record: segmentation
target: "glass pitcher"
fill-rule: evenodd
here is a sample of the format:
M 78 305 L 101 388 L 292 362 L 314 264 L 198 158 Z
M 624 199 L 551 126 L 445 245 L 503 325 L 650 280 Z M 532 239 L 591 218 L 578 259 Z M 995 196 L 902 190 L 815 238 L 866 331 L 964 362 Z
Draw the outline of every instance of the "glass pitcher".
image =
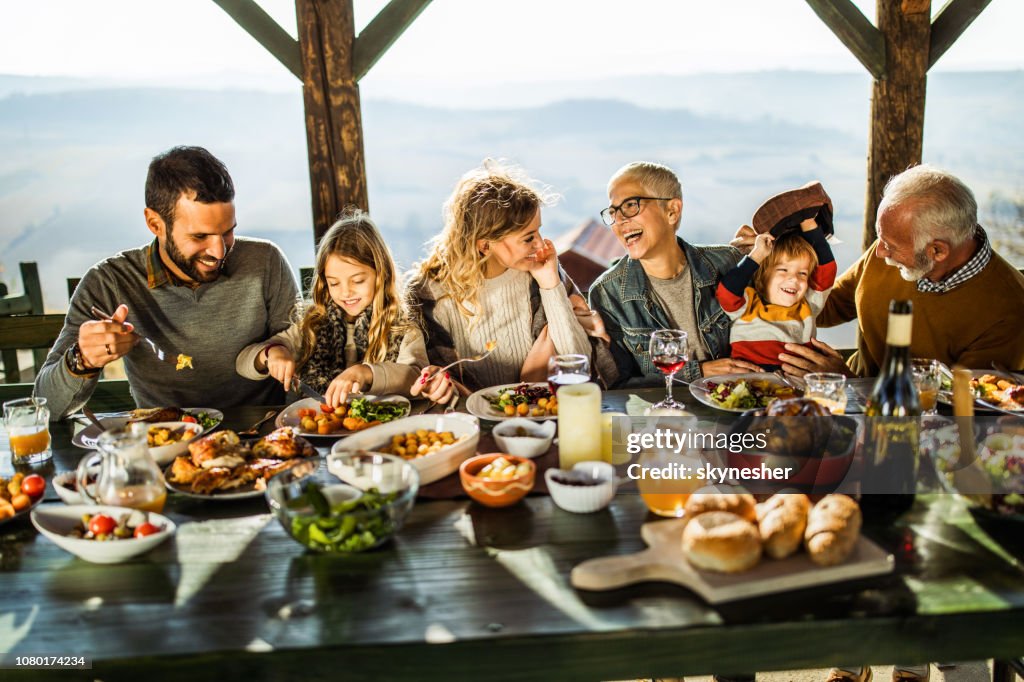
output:
M 147 443 L 147 424 L 134 423 L 120 429 L 109 430 L 101 434 L 97 442 L 99 452 L 82 459 L 77 470 L 77 486 L 84 500 L 91 503 L 126 507 L 159 513 L 163 509 L 167 494 L 162 473 L 150 454 Z M 93 486 L 89 485 L 88 477 L 91 470 L 95 471 L 97 460 L 99 464 L 99 473 Z

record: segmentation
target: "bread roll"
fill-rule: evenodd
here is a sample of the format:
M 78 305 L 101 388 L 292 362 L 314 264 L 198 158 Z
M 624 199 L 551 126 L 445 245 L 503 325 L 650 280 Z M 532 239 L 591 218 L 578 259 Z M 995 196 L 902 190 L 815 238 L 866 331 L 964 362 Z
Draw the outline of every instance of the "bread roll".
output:
M 824 566 L 834 565 L 842 562 L 849 556 L 859 537 L 862 521 L 861 512 L 856 502 L 848 496 L 833 494 L 823 498 L 811 509 L 805 533 L 805 544 L 811 559 L 817 564 Z
M 685 506 L 685 512 L 687 516 L 697 516 L 704 513 L 715 511 L 731 512 L 752 523 L 757 520 L 756 511 L 756 503 L 754 498 L 751 494 L 721 493 L 715 492 L 713 493 L 696 493 L 690 496 Z
M 772 558 L 781 559 L 793 554 L 801 545 L 807 525 L 807 520 L 811 505 L 809 498 L 803 494 L 776 494 L 757 506 L 757 518 L 761 538 L 764 544 L 764 551 Z
M 710 511 L 693 518 L 686 524 L 682 539 L 682 547 L 689 562 L 697 568 L 718 572 L 731 573 L 748 570 L 758 563 L 762 551 L 761 540 L 755 525 L 733 513 L 720 511 Z

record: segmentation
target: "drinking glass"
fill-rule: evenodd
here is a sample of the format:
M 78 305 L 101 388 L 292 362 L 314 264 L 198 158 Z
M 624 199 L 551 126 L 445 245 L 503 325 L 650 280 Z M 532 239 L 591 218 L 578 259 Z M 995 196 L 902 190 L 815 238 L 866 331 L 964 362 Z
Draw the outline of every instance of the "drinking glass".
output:
M 928 416 L 937 414 L 937 398 L 941 379 L 940 364 L 937 360 L 922 358 L 913 358 L 912 366 L 913 381 L 918 391 L 922 414 Z
M 846 377 L 838 373 L 809 373 L 804 376 L 806 386 L 805 397 L 815 400 L 829 409 L 832 414 L 844 414 L 847 403 L 847 397 L 845 389 Z
M 689 357 L 687 344 L 688 336 L 686 331 L 666 329 L 654 331 L 651 335 L 649 349 L 652 362 L 658 370 L 666 375 L 666 399 L 652 406 L 651 409 L 684 409 L 684 404 L 673 399 L 672 388 L 674 374 L 685 365 Z
M 4 423 L 9 439 L 13 461 L 17 464 L 44 462 L 52 457 L 48 427 L 50 414 L 45 398 L 31 397 L 3 402 Z
M 589 359 L 586 355 L 578 354 L 553 355 L 548 361 L 548 383 L 552 394 L 557 394 L 557 390 L 561 386 L 584 383 L 590 381 L 590 364 Z

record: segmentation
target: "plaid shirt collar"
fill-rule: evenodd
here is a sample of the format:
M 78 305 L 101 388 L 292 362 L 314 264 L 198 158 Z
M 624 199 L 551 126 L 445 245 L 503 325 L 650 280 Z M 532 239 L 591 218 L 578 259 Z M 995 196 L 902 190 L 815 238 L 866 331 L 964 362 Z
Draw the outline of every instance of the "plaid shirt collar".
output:
M 147 249 L 147 283 L 149 289 L 154 289 L 166 286 L 185 286 L 194 287 L 199 285 L 195 283 L 186 282 L 175 276 L 166 266 L 161 259 L 158 240 L 154 239 Z
M 923 277 L 916 282 L 918 292 L 935 293 L 945 293 L 961 285 L 980 273 L 990 261 L 992 256 L 992 249 L 986 233 L 980 225 L 976 227 L 975 239 L 979 241 L 979 247 L 975 253 L 968 262 L 941 280 L 936 282 Z

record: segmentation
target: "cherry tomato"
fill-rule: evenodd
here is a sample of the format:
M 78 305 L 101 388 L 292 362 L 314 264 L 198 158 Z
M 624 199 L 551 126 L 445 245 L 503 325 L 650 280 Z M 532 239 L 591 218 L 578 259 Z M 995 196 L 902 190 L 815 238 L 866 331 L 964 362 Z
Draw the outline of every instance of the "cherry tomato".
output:
M 187 414 L 186 414 L 181 417 L 181 421 L 185 422 L 194 423 L 198 423 L 198 422 L 197 418 L 191 415 Z
M 94 535 L 109 534 L 116 528 L 116 521 L 111 517 L 103 514 L 99 514 L 92 517 L 89 523 L 89 529 Z
M 330 414 L 334 412 L 334 408 L 329 405 L 325 404 L 320 404 L 320 409 L 323 413 L 328 414 Z
M 160 532 L 160 528 L 153 524 L 148 522 L 145 522 L 136 527 L 134 533 L 134 538 L 139 538 L 156 533 Z
M 21 487 L 21 492 L 32 498 L 36 498 L 40 496 L 44 493 L 46 484 L 44 478 L 37 474 L 31 474 L 23 479 Z

